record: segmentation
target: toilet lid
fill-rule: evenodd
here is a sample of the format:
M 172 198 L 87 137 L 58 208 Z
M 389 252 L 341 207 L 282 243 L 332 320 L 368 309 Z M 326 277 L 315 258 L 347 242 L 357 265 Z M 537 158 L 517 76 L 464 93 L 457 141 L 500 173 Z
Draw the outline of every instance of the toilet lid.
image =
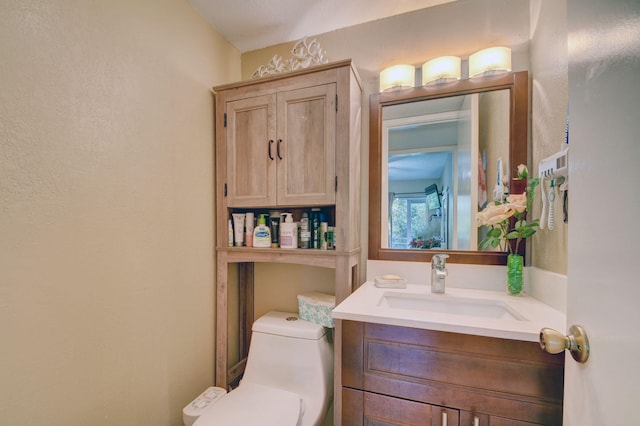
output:
M 236 389 L 227 394 L 205 411 L 192 426 L 236 426 L 240 425 L 281 426 L 295 426 L 299 424 L 302 408 L 302 402 L 300 396 L 294 393 L 251 383 L 243 383 Z

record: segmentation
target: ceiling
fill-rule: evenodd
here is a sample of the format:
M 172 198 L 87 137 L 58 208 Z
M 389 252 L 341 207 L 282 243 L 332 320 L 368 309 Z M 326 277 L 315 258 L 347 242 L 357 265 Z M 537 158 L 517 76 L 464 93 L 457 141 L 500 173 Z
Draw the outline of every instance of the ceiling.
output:
M 298 40 L 306 36 L 312 36 L 347 27 L 454 1 L 454 0 L 318 0 L 187 0 L 218 32 L 243 53 L 277 44 Z

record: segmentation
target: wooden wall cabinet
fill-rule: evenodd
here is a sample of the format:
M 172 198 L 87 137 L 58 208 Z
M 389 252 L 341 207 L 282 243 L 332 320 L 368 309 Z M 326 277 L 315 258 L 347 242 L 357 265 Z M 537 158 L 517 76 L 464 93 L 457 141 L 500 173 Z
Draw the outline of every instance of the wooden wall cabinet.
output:
M 537 343 L 349 321 L 342 321 L 343 330 L 342 359 L 342 425 L 462 425 L 466 426 L 539 425 L 562 425 L 564 355 L 554 356 L 541 351 Z
M 346 60 L 260 79 L 214 87 L 216 123 L 216 309 L 216 386 L 226 387 L 243 373 L 245 359 L 231 366 L 227 359 L 229 299 L 228 266 L 236 263 L 239 268 L 240 357 L 245 358 L 248 352 L 253 316 L 253 279 L 255 262 L 293 263 L 334 269 L 336 303 L 340 302 L 352 292 L 354 285 L 359 285 L 360 227 L 361 98 L 363 89 L 351 60 Z M 336 228 L 336 250 L 229 247 L 227 224 L 232 212 L 266 212 L 270 209 L 285 207 L 296 214 L 313 206 L 319 206 L 329 211 Z M 339 329 L 336 333 L 336 362 L 340 359 Z
M 226 102 L 227 120 L 226 142 L 227 154 L 227 207 L 257 207 L 331 205 L 335 203 L 336 121 L 336 83 L 330 83 Z

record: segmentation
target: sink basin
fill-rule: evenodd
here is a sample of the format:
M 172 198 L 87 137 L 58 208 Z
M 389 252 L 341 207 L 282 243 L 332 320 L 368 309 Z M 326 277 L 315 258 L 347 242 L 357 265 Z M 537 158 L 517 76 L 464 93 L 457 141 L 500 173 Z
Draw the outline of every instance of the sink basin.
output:
M 505 303 L 497 300 L 453 297 L 445 295 L 418 294 L 394 292 L 385 292 L 381 298 L 378 306 L 395 309 L 449 314 L 476 317 L 523 321 L 528 320 L 522 315 Z

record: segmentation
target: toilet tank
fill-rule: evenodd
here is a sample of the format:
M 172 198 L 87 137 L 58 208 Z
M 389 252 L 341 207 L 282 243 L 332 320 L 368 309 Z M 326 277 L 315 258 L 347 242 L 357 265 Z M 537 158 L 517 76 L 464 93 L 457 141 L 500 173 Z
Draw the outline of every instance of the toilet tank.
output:
M 322 326 L 300 319 L 297 314 L 281 312 L 269 312 L 254 322 L 249 354 L 245 371 L 242 381 L 254 383 L 281 389 L 299 394 L 304 402 L 304 424 L 315 424 L 306 422 L 312 418 L 322 419 L 327 406 L 333 395 L 333 347 L 326 329 Z

